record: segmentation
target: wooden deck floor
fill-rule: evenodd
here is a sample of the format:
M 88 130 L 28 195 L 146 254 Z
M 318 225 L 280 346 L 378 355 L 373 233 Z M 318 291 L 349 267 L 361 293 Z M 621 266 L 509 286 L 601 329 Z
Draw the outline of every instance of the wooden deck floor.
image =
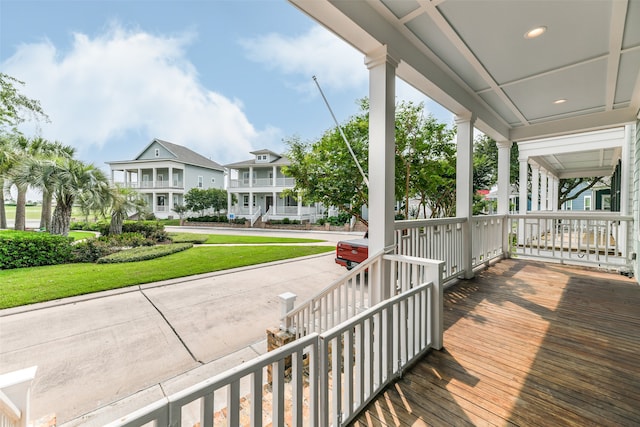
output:
M 616 274 L 530 261 L 504 260 L 477 275 L 474 280 L 461 282 L 445 292 L 445 329 L 443 350 L 431 352 L 366 408 L 353 425 L 358 426 L 441 426 L 486 425 L 550 426 L 640 426 L 640 287 L 635 281 Z

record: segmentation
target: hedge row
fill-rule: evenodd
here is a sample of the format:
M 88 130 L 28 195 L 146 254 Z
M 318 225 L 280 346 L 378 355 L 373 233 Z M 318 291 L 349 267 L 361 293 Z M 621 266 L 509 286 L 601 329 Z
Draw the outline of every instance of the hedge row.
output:
M 12 231 L 14 232 L 0 232 L 0 269 L 8 269 L 60 264 L 65 263 L 70 261 L 72 257 L 72 248 L 71 244 L 72 238 L 46 233 Z
M 168 255 L 191 248 L 193 245 L 189 243 L 179 243 L 175 244 L 162 245 L 147 247 L 138 247 L 114 253 L 110 255 L 97 259 L 97 264 L 114 263 L 120 263 L 141 261 L 153 259 Z

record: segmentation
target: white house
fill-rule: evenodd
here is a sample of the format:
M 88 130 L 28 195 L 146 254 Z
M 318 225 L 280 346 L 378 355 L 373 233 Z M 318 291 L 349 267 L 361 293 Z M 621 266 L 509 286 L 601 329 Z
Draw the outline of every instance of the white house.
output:
M 158 139 L 154 139 L 133 160 L 112 161 L 107 163 L 111 169 L 111 179 L 113 183 L 136 189 L 146 198 L 148 205 L 157 217 L 164 218 L 175 215 L 173 206 L 184 203 L 184 196 L 190 189 L 195 188 L 207 189 L 211 188 L 224 189 L 224 168 L 219 164 L 183 146 Z
M 260 217 L 264 222 L 270 219 L 277 219 L 307 220 L 314 222 L 319 210 L 317 206 L 303 206 L 302 202 L 294 195 L 285 193 L 286 190 L 292 190 L 295 186 L 295 178 L 285 176 L 282 169 L 290 164 L 289 158 L 266 149 L 250 152 L 254 157 L 247 160 L 225 165 L 229 172 L 228 199 L 228 211 L 230 215 L 251 219 L 252 226 Z M 235 203 L 232 199 L 235 194 Z

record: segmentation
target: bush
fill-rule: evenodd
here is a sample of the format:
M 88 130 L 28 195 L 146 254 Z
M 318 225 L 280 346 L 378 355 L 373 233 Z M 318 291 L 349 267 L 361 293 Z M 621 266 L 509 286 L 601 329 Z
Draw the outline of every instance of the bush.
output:
M 109 223 L 104 221 L 92 222 L 77 221 L 75 222 L 71 222 L 70 226 L 70 230 L 78 230 L 89 231 L 100 232 L 106 224 L 107 230 Z
M 12 231 L 0 233 L 0 269 L 7 269 L 60 264 L 70 261 L 72 248 L 71 244 L 72 238 L 46 233 Z
M 235 218 L 233 221 L 234 224 L 246 224 L 244 223 L 248 220 L 247 219 L 243 217 L 238 217 L 240 218 Z
M 97 263 L 101 264 L 106 263 L 119 263 L 149 260 L 157 258 L 185 250 L 191 248 L 193 245 L 189 243 L 180 243 L 178 244 L 174 244 L 146 247 L 140 247 L 122 251 L 102 257 L 97 260 Z
M 124 221 L 122 229 L 123 233 L 138 233 L 144 236 L 145 238 L 153 240 L 155 242 L 165 242 L 169 240 L 163 224 L 157 221 Z M 109 235 L 109 223 L 103 224 L 100 225 L 99 232 L 104 236 Z
M 345 213 L 341 213 L 337 216 L 327 217 L 327 221 L 330 225 L 337 226 L 341 226 L 349 222 L 351 217 L 349 214 Z
M 320 226 L 324 225 L 327 221 L 327 219 L 325 218 L 320 218 L 316 220 L 316 224 Z
M 206 234 L 182 233 L 170 233 L 169 237 L 173 243 L 189 243 L 200 244 L 205 243 L 208 238 Z
M 95 262 L 100 258 L 114 253 L 121 249 L 111 245 L 107 239 L 102 237 L 100 238 L 93 238 L 82 241 L 74 245 L 72 251 L 72 262 L 81 263 L 91 263 Z

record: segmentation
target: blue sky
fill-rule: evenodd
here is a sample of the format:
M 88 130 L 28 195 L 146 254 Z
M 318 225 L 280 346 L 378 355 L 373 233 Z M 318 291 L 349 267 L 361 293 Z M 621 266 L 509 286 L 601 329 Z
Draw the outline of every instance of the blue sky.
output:
M 246 160 L 251 150 L 267 148 L 280 153 L 286 150 L 283 140 L 296 135 L 305 140 L 315 140 L 334 124 L 312 80 L 315 74 L 340 122 L 357 112 L 357 99 L 367 96 L 368 74 L 361 54 L 283 0 L 216 0 L 184 1 L 162 0 L 114 1 L 0 0 L 0 70 L 25 82 L 22 92 L 40 101 L 52 122 L 26 126 L 23 130 L 28 135 L 36 134 L 76 147 L 78 157 L 106 169 L 105 161 L 132 159 L 155 137 L 186 146 L 222 164 Z M 398 98 L 426 102 L 426 109 L 442 121 L 452 123 L 451 115 L 404 83 L 398 82 Z

